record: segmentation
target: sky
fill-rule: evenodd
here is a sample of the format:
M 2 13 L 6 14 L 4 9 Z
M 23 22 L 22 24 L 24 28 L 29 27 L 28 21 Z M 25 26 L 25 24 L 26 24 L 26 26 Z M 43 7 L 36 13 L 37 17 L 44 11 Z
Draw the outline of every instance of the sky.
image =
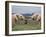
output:
M 39 13 L 40 15 L 41 11 L 41 7 L 37 7 L 31 6 L 20 6 L 12 5 L 12 13 L 20 13 L 24 14 L 29 13 L 29 14 L 34 13 Z

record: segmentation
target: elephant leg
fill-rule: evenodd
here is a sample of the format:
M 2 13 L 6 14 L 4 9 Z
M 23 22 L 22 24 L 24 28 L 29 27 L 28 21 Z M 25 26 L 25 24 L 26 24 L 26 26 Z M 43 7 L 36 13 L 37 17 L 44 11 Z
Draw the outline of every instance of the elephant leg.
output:
M 12 27 L 16 26 L 15 25 L 15 20 L 12 20 Z

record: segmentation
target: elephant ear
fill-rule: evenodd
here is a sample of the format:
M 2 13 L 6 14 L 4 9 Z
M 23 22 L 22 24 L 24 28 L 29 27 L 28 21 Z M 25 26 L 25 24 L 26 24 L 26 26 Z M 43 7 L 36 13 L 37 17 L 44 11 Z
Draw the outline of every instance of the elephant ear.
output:
M 40 21 L 41 20 L 41 16 L 40 15 L 37 17 L 37 21 Z

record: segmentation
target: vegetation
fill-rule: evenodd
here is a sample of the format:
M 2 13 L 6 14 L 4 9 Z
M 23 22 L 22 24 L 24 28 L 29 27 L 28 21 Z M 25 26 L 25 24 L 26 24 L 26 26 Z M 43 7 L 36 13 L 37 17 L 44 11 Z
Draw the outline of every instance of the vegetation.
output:
M 12 31 L 16 31 L 25 30 L 37 30 L 41 29 L 41 24 L 40 24 L 37 22 L 30 21 L 32 22 L 25 24 L 18 24 L 12 25 Z

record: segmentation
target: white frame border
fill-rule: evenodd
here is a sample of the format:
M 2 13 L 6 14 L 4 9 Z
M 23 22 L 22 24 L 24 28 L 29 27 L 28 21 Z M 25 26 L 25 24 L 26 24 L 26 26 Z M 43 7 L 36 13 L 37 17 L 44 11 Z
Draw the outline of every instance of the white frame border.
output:
M 43 32 L 44 28 L 44 24 L 43 26 L 44 22 L 44 10 L 43 12 L 44 6 L 43 5 L 35 4 L 29 4 L 17 3 L 9 3 L 9 34 L 21 34 L 32 33 L 39 33 Z M 41 20 L 41 30 L 31 30 L 19 31 L 12 31 L 12 25 L 11 20 L 12 22 L 11 17 L 12 19 L 11 14 L 12 12 L 11 7 L 12 5 L 23 6 L 34 6 L 41 7 L 41 17 L 42 15 Z

